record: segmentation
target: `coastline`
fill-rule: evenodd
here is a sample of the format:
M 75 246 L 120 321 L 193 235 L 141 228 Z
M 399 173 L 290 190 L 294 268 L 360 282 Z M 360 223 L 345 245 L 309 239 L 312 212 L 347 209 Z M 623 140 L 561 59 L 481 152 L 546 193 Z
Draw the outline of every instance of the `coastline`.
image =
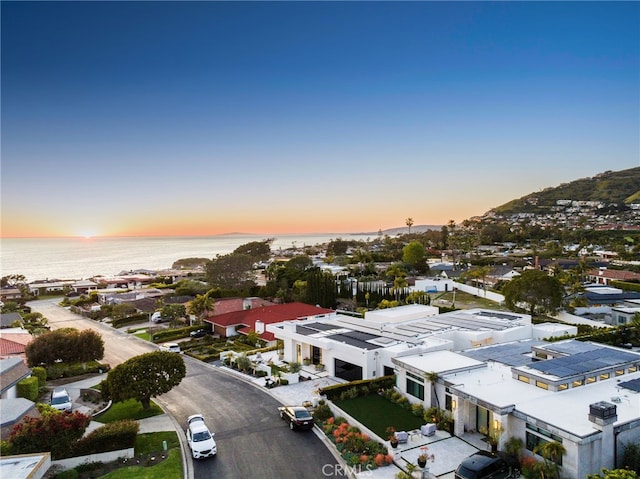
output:
M 173 263 L 180 259 L 196 257 L 213 259 L 218 255 L 231 254 L 238 246 L 254 241 L 260 241 L 270 238 L 260 235 L 228 235 L 207 237 L 195 236 L 181 237 L 98 237 L 89 239 L 76 237 L 54 238 L 0 238 L 0 277 L 15 274 L 25 275 L 27 282 L 58 279 L 70 279 L 81 280 L 100 275 L 113 276 L 121 272 L 140 269 L 159 270 L 170 269 Z M 325 235 L 282 235 L 274 239 L 271 248 L 274 253 L 280 250 L 318 245 L 340 238 L 365 241 L 375 238 L 371 235 L 348 235 L 329 234 Z

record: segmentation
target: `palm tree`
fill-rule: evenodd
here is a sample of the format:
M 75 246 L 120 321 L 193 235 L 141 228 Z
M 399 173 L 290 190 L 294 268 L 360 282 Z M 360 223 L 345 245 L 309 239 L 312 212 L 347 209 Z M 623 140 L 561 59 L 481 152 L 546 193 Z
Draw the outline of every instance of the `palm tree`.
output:
M 540 454 L 545 459 L 545 463 L 552 468 L 553 472 L 555 478 L 559 478 L 559 467 L 558 463 L 562 457 L 566 453 L 566 449 L 560 442 L 554 441 L 546 442 L 534 448 L 534 453 Z
M 394 280 L 392 291 L 394 291 L 396 298 L 397 301 L 400 301 L 400 292 L 405 289 L 408 285 L 408 283 L 407 279 L 403 276 L 397 276 Z
M 408 234 L 412 233 L 411 232 L 411 227 L 414 223 L 414 222 L 413 218 L 410 217 L 406 219 L 405 223 L 408 227 Z
M 199 324 L 205 315 L 213 311 L 215 304 L 215 300 L 209 296 L 209 293 L 202 295 L 198 295 L 190 302 L 189 307 L 189 313 L 195 315 L 198 319 Z

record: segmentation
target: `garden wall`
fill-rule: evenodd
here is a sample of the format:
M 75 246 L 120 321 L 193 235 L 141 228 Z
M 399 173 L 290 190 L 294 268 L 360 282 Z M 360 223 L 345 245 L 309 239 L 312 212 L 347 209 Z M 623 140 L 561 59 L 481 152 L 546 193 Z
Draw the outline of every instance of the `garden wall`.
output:
M 123 458 L 131 458 L 135 457 L 134 448 L 125 449 L 94 454 L 75 457 L 52 461 L 52 465 L 57 465 L 65 469 L 72 469 L 82 464 L 87 464 L 95 462 L 104 462 L 102 463 L 111 462 Z

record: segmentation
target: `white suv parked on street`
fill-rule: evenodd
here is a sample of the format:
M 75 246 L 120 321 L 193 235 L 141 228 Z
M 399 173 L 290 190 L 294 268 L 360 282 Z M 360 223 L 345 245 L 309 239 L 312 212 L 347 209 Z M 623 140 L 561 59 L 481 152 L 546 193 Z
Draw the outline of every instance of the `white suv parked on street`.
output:
M 214 434 L 210 432 L 204 421 L 202 414 L 197 414 L 188 417 L 188 425 L 186 433 L 187 437 L 187 441 L 192 453 L 192 457 L 195 459 L 210 457 L 214 456 L 217 452 L 217 446 L 213 438 Z

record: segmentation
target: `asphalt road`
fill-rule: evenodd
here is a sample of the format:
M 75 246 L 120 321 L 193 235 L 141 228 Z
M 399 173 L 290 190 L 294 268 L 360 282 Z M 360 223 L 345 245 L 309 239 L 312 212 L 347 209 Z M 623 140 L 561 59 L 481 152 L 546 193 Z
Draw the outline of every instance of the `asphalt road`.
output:
M 281 404 L 268 394 L 266 389 L 259 388 L 220 369 L 185 356 L 187 375 L 180 384 L 168 393 L 154 399 L 168 411 L 179 425 L 185 425 L 188 415 L 202 413 L 218 444 L 218 455 L 212 459 L 194 460 L 188 454 L 187 465 L 188 476 L 196 479 L 218 477 L 228 479 L 251 479 L 255 478 L 274 479 L 316 479 L 326 477 L 346 477 L 346 473 L 324 443 L 314 431 L 291 431 L 286 422 L 279 418 L 277 407 Z M 156 346 L 102 324 L 82 318 L 57 305 L 58 300 L 42 300 L 28 303 L 33 311 L 42 313 L 48 320 L 52 328 L 71 327 L 79 329 L 94 329 L 101 334 L 105 343 L 105 361 L 113 367 L 133 356 L 155 350 Z

